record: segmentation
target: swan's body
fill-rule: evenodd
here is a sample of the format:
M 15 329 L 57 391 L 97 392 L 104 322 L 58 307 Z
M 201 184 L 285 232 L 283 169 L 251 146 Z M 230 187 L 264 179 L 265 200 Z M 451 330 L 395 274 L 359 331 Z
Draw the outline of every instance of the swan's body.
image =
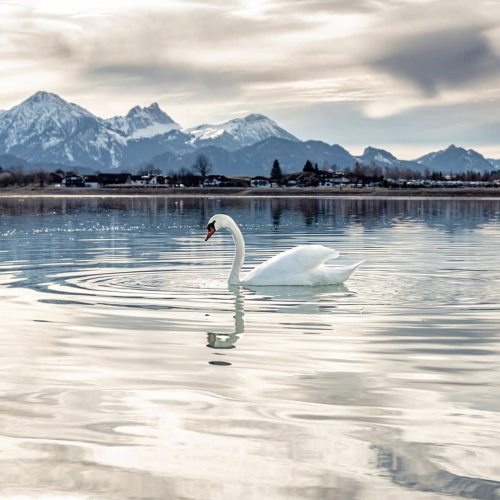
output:
M 229 278 L 229 284 L 234 285 L 269 286 L 312 286 L 338 284 L 346 280 L 362 262 L 350 266 L 340 267 L 325 266 L 326 262 L 339 256 L 337 251 L 321 245 L 301 245 L 283 252 L 260 264 L 243 277 L 239 277 L 245 255 L 245 244 L 243 236 L 238 226 L 232 218 L 224 214 L 217 214 L 210 219 L 208 226 L 208 233 L 206 239 L 207 241 L 217 229 L 227 229 L 231 234 L 235 243 L 236 250 Z

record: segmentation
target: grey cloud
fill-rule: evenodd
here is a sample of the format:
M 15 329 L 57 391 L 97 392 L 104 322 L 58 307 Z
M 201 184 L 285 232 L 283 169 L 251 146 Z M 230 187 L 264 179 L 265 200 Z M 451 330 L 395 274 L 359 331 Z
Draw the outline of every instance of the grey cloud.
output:
M 76 36 L 71 37 L 65 29 L 71 23 L 57 15 L 52 15 L 35 11 L 32 7 L 15 4 L 18 8 L 16 15 L 16 23 L 9 22 L 9 20 L 0 18 L 0 35 L 2 39 L 11 41 L 11 52 L 7 55 L 10 57 L 27 59 L 65 62 L 69 61 L 77 55 L 79 41 Z
M 376 0 L 286 0 L 276 3 L 273 10 L 282 14 L 288 10 L 299 14 L 328 13 L 332 14 L 361 13 L 368 13 L 375 12 L 394 5 L 404 3 L 404 0 L 385 0 L 383 4 Z
M 27 58 L 32 58 L 39 60 L 53 61 L 57 63 L 67 63 L 74 60 L 78 55 L 79 51 L 76 45 L 67 37 L 61 33 L 49 32 L 43 33 L 27 30 L 12 37 L 16 42 L 16 46 L 19 56 Z
M 264 65 L 253 67 L 242 60 L 226 64 L 218 58 L 220 51 L 249 47 L 266 51 L 262 37 L 292 32 L 301 28 L 301 24 L 296 20 L 273 18 L 263 20 L 250 19 L 233 16 L 231 9 L 206 9 L 173 13 L 166 11 L 139 11 L 131 15 L 123 15 L 118 19 L 101 20 L 92 26 L 92 20 L 66 20 L 55 17 L 40 16 L 28 9 L 20 15 L 17 29 L 3 34 L 13 41 L 17 52 L 14 56 L 51 67 L 64 68 L 69 82 L 81 82 L 96 89 L 100 86 L 106 89 L 118 88 L 122 91 L 148 89 L 164 92 L 166 88 L 170 90 L 181 90 L 207 98 L 224 95 L 230 100 L 240 91 L 243 84 L 250 82 L 267 82 L 294 77 L 304 71 L 297 65 L 291 65 L 286 54 L 275 59 L 271 68 Z M 57 22 L 75 23 L 81 29 L 59 30 Z M 186 55 L 185 60 L 179 63 L 179 55 L 184 50 Z
M 429 96 L 433 96 L 442 88 L 448 88 L 460 87 L 469 82 L 485 79 L 500 74 L 500 59 L 483 33 L 474 28 L 462 28 L 414 35 L 398 40 L 394 49 L 390 49 L 388 53 L 372 61 L 373 67 L 381 69 L 396 76 L 413 82 Z
M 180 92 L 184 91 L 188 94 L 195 95 L 197 99 L 202 99 L 206 101 L 223 97 L 230 99 L 236 98 L 239 93 L 239 85 L 242 78 L 233 72 L 210 70 L 202 70 L 194 66 L 174 64 L 146 64 L 110 64 L 90 67 L 84 69 L 84 78 L 92 81 L 103 87 L 120 88 L 125 92 L 132 87 L 138 88 L 159 93 L 167 91 L 172 92 Z
M 165 12 L 148 12 L 108 30 L 87 43 L 81 50 L 86 54 L 77 56 L 80 62 L 78 80 L 88 80 L 108 87 L 115 86 L 124 90 L 131 87 L 173 91 L 182 90 L 205 97 L 225 95 L 229 99 L 237 95 L 247 84 L 287 82 L 303 78 L 310 69 L 314 67 L 314 77 L 328 72 L 321 68 L 323 62 L 303 61 L 303 48 L 299 43 L 292 51 L 298 56 L 296 61 L 290 60 L 290 52 L 275 53 L 272 62 L 250 64 L 243 58 L 220 62 L 219 52 L 241 48 L 266 53 L 267 47 L 263 37 L 269 37 L 299 29 L 300 25 L 296 22 L 276 19 L 259 20 L 234 17 L 228 12 L 215 14 L 203 11 L 177 14 L 174 20 Z M 185 59 L 179 62 L 179 52 L 185 49 Z
M 54 58 L 99 61 L 106 57 L 137 58 L 156 56 L 163 57 L 172 46 L 185 47 L 187 52 L 197 50 L 201 53 L 232 47 L 234 43 L 251 45 L 259 41 L 261 37 L 293 32 L 302 28 L 302 22 L 285 16 L 279 16 L 262 19 L 254 19 L 236 16 L 231 9 L 217 8 L 214 1 L 214 8 L 173 12 L 158 10 L 140 10 L 131 14 L 125 13 L 117 18 L 112 16 L 107 20 L 99 19 L 94 23 L 92 18 L 65 18 L 60 16 L 41 14 L 30 9 L 25 9 L 17 15 L 17 25 L 13 28 L 0 24 L 2 37 L 12 41 L 20 57 L 27 57 L 33 56 L 50 59 Z M 71 27 L 77 29 L 64 29 Z
M 84 67 L 81 77 L 85 80 L 92 80 L 100 85 L 121 88 L 125 91 L 132 86 L 162 92 L 167 89 L 172 92 L 188 91 L 207 101 L 223 97 L 228 100 L 238 98 L 244 87 L 250 83 L 278 83 L 301 77 L 303 69 L 292 66 L 276 71 L 276 67 L 223 69 L 216 67 L 200 67 L 193 64 L 172 62 L 150 63 L 146 62 L 133 64 L 111 63 Z

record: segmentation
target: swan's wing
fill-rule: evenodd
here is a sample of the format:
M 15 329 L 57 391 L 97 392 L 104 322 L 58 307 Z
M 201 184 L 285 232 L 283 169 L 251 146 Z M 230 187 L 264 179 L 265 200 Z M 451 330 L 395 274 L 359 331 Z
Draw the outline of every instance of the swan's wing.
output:
M 251 271 L 245 276 L 244 281 L 252 281 L 261 277 L 265 277 L 267 282 L 273 278 L 271 277 L 282 278 L 284 274 L 302 274 L 310 272 L 323 264 L 327 261 L 338 257 L 339 253 L 333 249 L 320 245 L 301 245 L 283 252 L 262 263 Z

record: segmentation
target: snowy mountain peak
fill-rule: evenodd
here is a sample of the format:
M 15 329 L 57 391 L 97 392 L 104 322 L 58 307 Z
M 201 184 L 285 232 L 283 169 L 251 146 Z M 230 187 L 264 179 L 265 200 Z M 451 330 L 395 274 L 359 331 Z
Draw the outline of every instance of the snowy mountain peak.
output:
M 38 91 L 16 106 L 9 110 L 4 112 L 5 115 L 9 114 L 14 115 L 30 115 L 30 113 L 35 113 L 48 116 L 54 113 L 61 115 L 66 114 L 66 118 L 81 116 L 91 116 L 95 118 L 90 112 L 75 104 L 66 101 L 59 96 L 55 94 L 44 91 Z
M 397 160 L 397 159 L 393 154 L 386 150 L 369 146 L 365 148 L 365 149 L 362 156 L 365 157 L 379 156 L 392 160 Z
M 109 130 L 104 121 L 78 105 L 66 101 L 55 94 L 43 91 L 39 91 L 18 105 L 0 115 L 0 152 L 18 155 L 30 161 L 43 161 L 59 163 L 67 162 L 76 163 L 81 162 L 84 158 L 86 163 L 92 162 L 101 163 L 105 161 L 111 165 L 116 165 L 117 150 L 123 145 L 123 139 L 116 132 Z
M 158 103 L 154 102 L 149 106 L 145 107 L 135 106 L 127 113 L 126 118 L 132 118 L 141 119 L 146 121 L 159 123 L 170 124 L 175 124 L 174 120 L 166 113 L 159 107 Z
M 147 107 L 133 106 L 125 117 L 119 116 L 108 119 L 107 123 L 113 128 L 129 138 L 135 139 L 152 137 L 158 135 L 166 133 L 174 129 L 179 129 L 179 125 L 166 113 L 160 107 L 156 102 Z
M 238 118 L 235 120 L 240 120 L 249 123 L 261 121 L 268 121 L 274 123 L 276 123 L 275 122 L 266 116 L 261 114 L 259 114 L 253 113 L 255 114 L 250 114 L 244 117 L 239 119 Z
M 369 146 L 366 148 L 361 156 L 357 157 L 363 164 L 370 165 L 374 164 L 380 166 L 399 166 L 400 161 L 393 155 L 389 152 L 385 150 Z
M 458 147 L 452 144 L 448 148 L 427 154 L 421 157 L 416 160 L 419 164 L 424 165 L 428 168 L 445 172 L 455 172 L 471 170 L 478 171 L 483 171 L 491 169 L 491 164 L 484 156 L 472 149 L 467 150 L 461 147 Z
M 393 155 L 393 154 L 386 150 L 369 146 L 364 150 L 363 155 L 356 157 L 363 165 L 369 166 L 373 166 L 381 168 L 385 171 L 386 168 L 405 168 L 415 170 L 420 170 L 422 167 L 417 163 L 399 159 Z
M 66 134 L 75 131 L 82 120 L 99 120 L 94 115 L 79 106 L 68 102 L 56 95 L 48 92 L 39 91 L 18 105 L 9 110 L 2 113 L 0 123 L 0 136 L 3 136 L 7 152 L 10 147 L 23 142 L 33 136 L 43 134 L 50 135 L 51 140 L 55 141 L 63 128 Z
M 37 91 L 20 104 L 34 103 L 38 103 L 50 101 L 56 101 L 54 102 L 64 103 L 66 102 L 61 97 L 56 94 L 50 92 L 44 91 Z
M 36 119 L 43 122 L 47 121 L 52 122 L 58 126 L 68 122 L 83 118 L 90 118 L 99 120 L 97 117 L 87 110 L 73 103 L 68 102 L 57 95 L 46 91 L 38 91 L 27 99 L 11 109 L 3 113 L 3 119 L 9 117 L 14 118 L 18 121 L 21 117 L 30 122 L 36 117 Z
M 297 142 L 297 138 L 276 124 L 272 119 L 260 114 L 251 114 L 244 117 L 236 118 L 223 123 L 214 125 L 206 124 L 186 130 L 192 137 L 191 143 L 196 146 L 216 144 L 229 150 L 234 150 L 257 143 L 272 137 L 275 137 Z

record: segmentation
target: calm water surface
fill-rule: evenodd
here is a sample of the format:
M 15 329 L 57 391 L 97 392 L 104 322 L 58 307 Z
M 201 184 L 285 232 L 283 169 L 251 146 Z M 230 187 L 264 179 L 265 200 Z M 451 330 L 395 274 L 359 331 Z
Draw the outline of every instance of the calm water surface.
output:
M 0 494 L 1 498 L 363 499 L 500 498 L 500 201 L 466 200 L 147 199 L 0 199 Z M 216 234 L 207 244 L 203 241 L 207 219 L 216 212 L 230 213 L 240 224 L 247 241 L 247 268 L 298 243 L 321 243 L 341 251 L 340 264 L 368 260 L 344 285 L 318 288 L 229 288 L 226 281 L 234 250 L 229 234 Z

